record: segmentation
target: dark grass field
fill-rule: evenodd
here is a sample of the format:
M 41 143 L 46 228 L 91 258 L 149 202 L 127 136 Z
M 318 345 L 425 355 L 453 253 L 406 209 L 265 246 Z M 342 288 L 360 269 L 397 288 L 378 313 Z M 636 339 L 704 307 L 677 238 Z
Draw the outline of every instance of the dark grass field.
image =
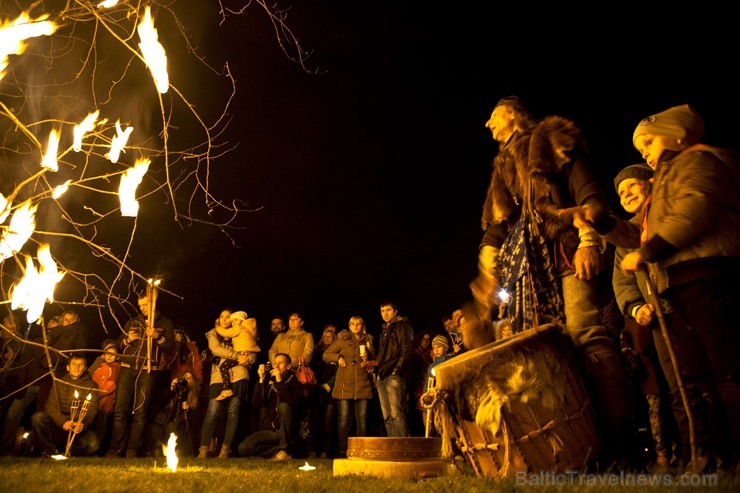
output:
M 431 478 L 397 477 L 385 478 L 373 476 L 346 475 L 334 476 L 332 459 L 310 459 L 309 464 L 317 468 L 309 471 L 299 469 L 307 462 L 301 458 L 276 463 L 265 459 L 245 458 L 199 460 L 192 458 L 181 459 L 176 473 L 167 468 L 164 459 L 127 459 L 75 458 L 63 461 L 38 458 L 0 458 L 0 493 L 47 492 L 144 492 L 148 493 L 181 492 L 268 492 L 272 493 L 315 492 L 426 492 L 538 492 L 543 491 L 588 492 L 607 491 L 616 493 L 638 491 L 708 491 L 720 493 L 740 492 L 740 480 L 736 477 L 696 477 L 688 479 L 685 485 L 679 484 L 679 478 L 657 475 L 528 475 L 500 480 L 475 476 L 464 463 L 461 468 L 449 467 L 450 474 Z

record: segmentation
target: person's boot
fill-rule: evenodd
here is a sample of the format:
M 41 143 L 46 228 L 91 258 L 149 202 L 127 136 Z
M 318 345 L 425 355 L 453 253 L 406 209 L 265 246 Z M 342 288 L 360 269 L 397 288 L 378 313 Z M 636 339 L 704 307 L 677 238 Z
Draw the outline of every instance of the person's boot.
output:
M 207 445 L 205 446 L 202 445 L 199 447 L 197 459 L 206 459 L 208 456 L 208 451 L 209 447 Z
M 230 448 L 229 446 L 225 444 L 221 446 L 220 452 L 218 456 L 219 459 L 229 458 L 230 452 Z
M 599 340 L 582 346 L 580 350 L 584 362 L 585 382 L 593 403 L 599 426 L 599 433 L 604 446 L 603 461 L 620 470 L 632 469 L 639 465 L 637 445 L 628 388 L 620 352 L 615 344 L 608 340 Z

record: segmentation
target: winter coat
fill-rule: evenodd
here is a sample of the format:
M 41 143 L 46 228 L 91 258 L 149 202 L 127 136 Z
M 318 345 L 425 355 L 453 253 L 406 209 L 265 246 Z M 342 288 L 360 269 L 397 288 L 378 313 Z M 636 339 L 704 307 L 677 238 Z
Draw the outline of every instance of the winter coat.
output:
M 380 335 L 380 341 L 378 347 L 378 366 L 377 373 L 379 378 L 384 379 L 391 375 L 405 376 L 404 374 L 410 367 L 415 355 L 413 345 L 413 330 L 409 323 L 407 318 L 398 316 L 394 320 L 384 325 Z
M 141 314 L 128 321 L 124 329 L 124 334 L 119 341 L 119 345 L 122 367 L 126 368 L 139 369 L 146 366 L 147 346 L 147 337 L 142 335 L 139 339 L 128 342 L 128 333 L 131 328 L 140 328 L 142 333 L 147 327 L 147 319 Z M 169 318 L 162 316 L 157 312 L 154 322 L 154 327 L 159 330 L 159 335 L 152 337 L 151 364 L 152 371 L 165 370 L 158 365 L 164 353 L 172 354 L 175 350 L 175 335 L 173 323 Z
M 737 267 L 740 257 L 740 197 L 737 192 L 740 187 L 740 167 L 734 157 L 728 159 L 722 150 L 699 144 L 682 151 L 676 155 L 659 163 L 655 172 L 650 206 L 647 218 L 646 242 L 640 249 L 643 259 L 648 262 L 656 283 L 657 292 L 662 292 L 669 287 L 702 278 L 711 277 Z
M 338 366 L 336 374 L 332 397 L 336 399 L 347 400 L 354 400 L 371 399 L 373 394 L 372 387 L 372 374 L 368 373 L 367 368 L 359 365 L 362 361 L 359 348 L 363 343 L 366 347 L 368 360 L 375 360 L 375 353 L 372 343 L 372 335 L 362 334 L 358 340 L 350 331 L 346 329 L 339 332 L 336 340 L 324 351 L 323 360 L 328 363 L 337 364 L 341 355 L 347 363 L 345 367 Z
M 300 357 L 303 356 L 303 364 L 310 365 L 314 349 L 314 339 L 312 334 L 302 329 L 296 332 L 288 331 L 278 334 L 271 347 L 268 352 L 269 356 L 269 361 L 274 364 L 275 356 L 279 353 L 288 354 L 291 359 L 292 367 L 296 369 L 300 361 Z
M 103 357 L 99 357 L 90 369 L 93 371 L 92 378 L 100 390 L 98 408 L 102 412 L 109 413 L 113 411 L 115 402 L 115 393 L 117 381 L 121 366 L 119 361 L 109 364 L 101 359 Z
M 53 384 L 44 410 L 58 427 L 62 428 L 64 424 L 71 419 L 71 405 L 74 398 L 75 391 L 78 391 L 79 401 L 79 409 L 82 409 L 83 403 L 89 394 L 91 398 L 89 406 L 86 414 L 82 421 L 87 430 L 94 421 L 98 411 L 99 392 L 97 391 L 98 387 L 90 375 L 89 371 L 87 371 L 76 379 L 72 379 L 68 373 Z
M 295 417 L 302 415 L 305 409 L 300 409 L 301 406 L 305 407 L 303 386 L 295 376 L 293 370 L 288 370 L 280 382 L 274 381 L 256 382 L 252 402 L 255 409 L 264 411 L 260 420 L 260 430 L 278 430 L 278 404 L 285 403 L 293 410 L 294 422 L 290 426 L 296 426 Z
M 237 360 L 238 355 L 236 351 L 220 337 L 215 328 L 206 333 L 206 337 L 208 342 L 208 348 L 215 357 Z M 236 365 L 229 370 L 230 379 L 232 383 L 242 380 L 249 380 L 249 373 L 247 367 L 240 365 Z M 210 385 L 221 385 L 223 382 L 219 364 L 211 364 Z M 256 355 L 252 353 L 248 355 L 248 364 L 251 365 L 256 361 Z

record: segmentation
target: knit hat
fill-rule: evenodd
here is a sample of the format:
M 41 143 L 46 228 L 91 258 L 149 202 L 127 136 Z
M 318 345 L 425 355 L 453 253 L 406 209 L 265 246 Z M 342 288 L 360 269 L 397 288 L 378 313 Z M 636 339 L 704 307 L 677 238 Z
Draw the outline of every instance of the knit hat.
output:
M 648 134 L 660 135 L 682 140 L 688 145 L 692 145 L 699 142 L 704 133 L 704 124 L 702 118 L 689 104 L 676 106 L 659 113 L 650 116 L 642 120 L 637 126 L 633 134 L 633 146 L 637 137 L 641 135 Z
M 233 319 L 238 319 L 243 321 L 247 319 L 247 313 L 244 311 L 237 311 L 232 313 L 230 318 Z
M 437 345 L 442 346 L 445 350 L 449 349 L 449 345 L 448 341 L 446 337 L 442 335 L 437 335 L 432 341 L 432 346 Z
M 614 185 L 618 192 L 619 185 L 623 180 L 628 179 L 648 180 L 653 177 L 653 169 L 649 166 L 642 163 L 630 165 L 621 170 L 614 179 Z
M 117 348 L 117 344 L 116 340 L 111 339 L 108 339 L 104 340 L 100 348 L 104 351 L 112 347 Z

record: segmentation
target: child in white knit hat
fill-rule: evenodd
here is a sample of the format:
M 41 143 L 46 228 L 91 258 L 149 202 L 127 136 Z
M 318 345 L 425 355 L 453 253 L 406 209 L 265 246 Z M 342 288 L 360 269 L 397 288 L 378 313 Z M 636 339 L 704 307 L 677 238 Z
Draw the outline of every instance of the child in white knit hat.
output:
M 700 474 L 720 465 L 730 471 L 737 462 L 736 452 L 740 437 L 740 334 L 737 328 L 737 300 L 740 296 L 740 198 L 740 159 L 734 151 L 700 144 L 705 127 L 701 117 L 689 104 L 673 107 L 645 118 L 637 125 L 633 134 L 633 146 L 656 172 L 640 247 L 625 255 L 620 264 L 621 272 L 628 273 L 638 270 L 642 264 L 647 264 L 657 292 L 671 304 L 672 343 L 684 385 L 686 401 L 693 415 L 695 436 L 691 436 L 687 428 L 682 429 L 687 473 Z M 687 450 L 690 443 L 696 443 L 697 456 Z M 706 430 L 698 425 L 708 423 Z
M 225 328 L 218 326 L 215 329 L 220 336 L 231 340 L 234 351 L 238 353 L 258 353 L 260 349 L 257 343 L 258 335 L 256 321 L 254 318 L 247 318 L 247 313 L 243 311 L 237 311 L 231 314 L 231 327 Z M 223 383 L 222 392 L 215 399 L 220 401 L 232 396 L 230 369 L 238 364 L 236 360 L 227 359 L 223 359 L 219 366 Z

